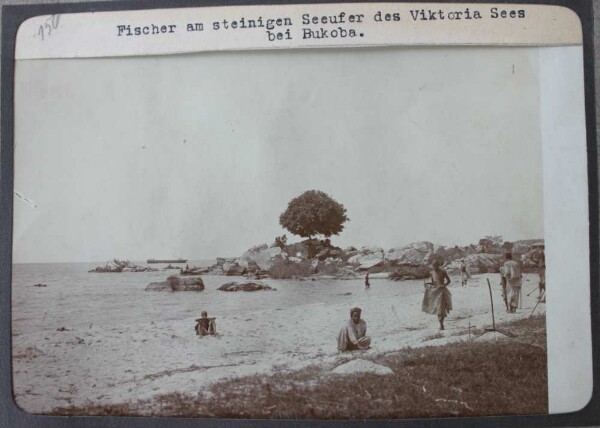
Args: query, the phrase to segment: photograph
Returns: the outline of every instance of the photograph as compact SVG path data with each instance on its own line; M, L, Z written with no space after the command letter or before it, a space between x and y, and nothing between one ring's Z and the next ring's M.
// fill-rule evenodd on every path
M449 45L247 50L143 56L17 60L15 68L14 207L11 317L13 392L16 405L25 412L43 415L90 415L268 419L393 419L548 414L548 354L546 320L546 242L546 136L553 125L544 119L544 100L562 96L546 77L581 60L582 47L453 46ZM583 106L562 106L583 117ZM543 60L549 48L557 62Z

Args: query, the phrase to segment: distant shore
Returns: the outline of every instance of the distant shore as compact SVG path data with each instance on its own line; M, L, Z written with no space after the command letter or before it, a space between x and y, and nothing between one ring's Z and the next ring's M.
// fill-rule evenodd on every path
M492 241L483 239L477 244L462 246L444 246L425 241L416 242L386 250L380 247L370 246L358 248L352 247L342 249L331 244L329 240L312 239L289 244L279 241L271 245L265 244L257 245L249 249L240 256L231 258L217 257L216 262L209 266L196 266L188 264L169 264L159 268L172 274L189 275L213 275L240 276L252 279L272 278L276 279L325 278L351 279L368 274L386 274L390 280L407 280L422 279L429 276L431 263L435 260L439 261L445 269L452 273L458 273L463 265L469 274L497 273L504 262L506 253L510 252L521 265L522 270L528 272L537 272L541 249L544 244L543 239L522 240L513 242ZM102 266L98 266L89 272L104 273L141 272L160 270L155 264L148 266L138 265L126 260L114 259Z

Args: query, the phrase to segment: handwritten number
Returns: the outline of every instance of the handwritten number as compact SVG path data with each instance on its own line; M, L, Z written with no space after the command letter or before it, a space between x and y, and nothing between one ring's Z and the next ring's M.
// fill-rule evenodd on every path
M52 30L56 30L58 28L60 21L60 15L50 15L44 24L39 26L38 34L43 42L46 36L51 36Z

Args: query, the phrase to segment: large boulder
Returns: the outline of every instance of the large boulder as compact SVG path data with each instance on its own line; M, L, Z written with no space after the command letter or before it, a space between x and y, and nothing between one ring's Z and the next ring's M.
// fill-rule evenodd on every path
M145 290L148 291L203 291L205 287L202 278L198 277L191 277L169 276L166 281L150 283Z
M244 275L247 271L247 269L243 266L238 263L237 259L236 259L232 261L227 261L223 264L222 269L224 274L228 276L240 276Z
M312 261L312 271L322 277L344 279L352 279L357 277L355 270L347 266L343 260L339 258L327 258L326 260L322 261L316 259Z
M374 268L383 266L384 262L384 251L382 248L369 246L365 246L360 248L357 254L349 258L347 262L352 265L356 266L356 271L369 271Z
M230 267L237 262L235 258L231 258L217 257L216 263L208 268L208 273L215 275L222 275L226 273L224 267L226 264L228 268L232 268Z
M366 373L378 375L390 375L395 374L389 367L377 364L370 361L365 360L361 359L355 359L343 364L338 366L330 372L334 374L345 375L353 375L359 373Z
M270 290L276 290L271 287L260 282L247 282L241 283L233 282L229 282L220 286L217 290L222 291L232 292L237 291L244 291L249 292L253 291Z
M277 258L286 258L287 256L280 247L270 247L266 244L253 247L247 251L240 257L237 260L238 265L250 271L262 270L269 271Z
M228 261L232 261L236 259L229 259L222 257L217 257L216 260L216 265L221 267Z
M467 268L470 273L498 273L500 268L505 261L504 255L500 254L478 253L465 257L464 260Z
M411 265L416 266L426 264L425 260L429 255L434 253L434 245L430 242L422 241L418 242L412 243L402 247L391 248L385 255L385 260L395 265Z
M447 262L451 262L462 258L472 254L475 254L476 252L475 248L467 247L461 247L455 246L453 247L441 247L444 251L444 257Z
M341 249L332 247L325 247L318 252L320 253L317 253L316 258L322 261L326 260L327 259L339 259L343 257L344 257L345 253Z
M525 254L529 253L537 248L541 248L544 244L544 239L535 239L533 240L522 240L513 242L513 246L512 251L513 254Z
M474 248L469 252L464 249L457 246L451 247L447 247L434 244L432 249L429 252L423 259L423 264L430 265L432 264L434 260L437 260L443 265L462 258L470 254L475 254L476 252Z
M181 275L196 276L204 274L211 273L214 266L208 267L196 267L192 266L192 267L187 266L186 269L183 269L180 274Z
M411 280L424 279L430 276L430 269L424 265L400 265L402 266L395 267L394 270L389 273L388 278L395 281L402 280Z

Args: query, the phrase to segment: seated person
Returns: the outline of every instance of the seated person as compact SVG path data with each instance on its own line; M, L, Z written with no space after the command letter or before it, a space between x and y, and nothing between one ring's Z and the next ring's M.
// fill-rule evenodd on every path
M342 328L338 336L338 350L342 351L359 350L365 350L369 348L371 340L371 338L366 335L366 328L367 330L366 322L360 318L361 312L361 308L352 308L350 312L351 317L347 324Z
M208 318L206 311L201 311L201 318L196 319L196 327L195 325L196 334L200 336L212 335L216 335L216 327L215 318Z

